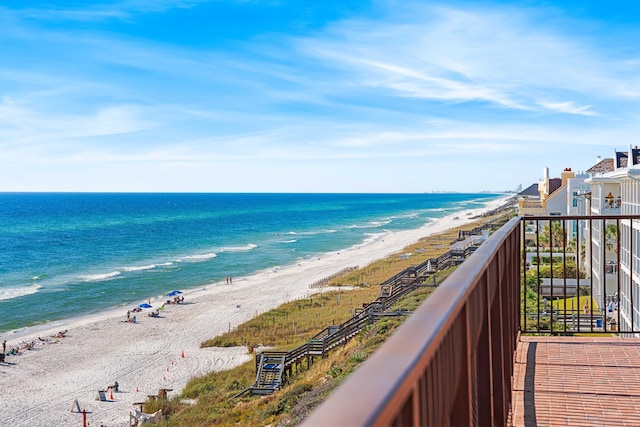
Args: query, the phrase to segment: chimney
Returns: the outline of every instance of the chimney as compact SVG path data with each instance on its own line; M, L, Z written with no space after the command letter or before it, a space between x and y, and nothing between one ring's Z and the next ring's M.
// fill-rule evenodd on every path
M568 179L575 178L575 174L572 170L571 168L565 168L561 174L562 184L563 186L567 184Z

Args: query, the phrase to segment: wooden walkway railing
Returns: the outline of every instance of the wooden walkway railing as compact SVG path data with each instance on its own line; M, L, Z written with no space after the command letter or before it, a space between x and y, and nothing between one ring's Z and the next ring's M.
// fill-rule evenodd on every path
M361 309L356 309L354 316L339 326L329 326L321 331L309 341L291 350L284 352L265 351L256 355L256 380L254 384L236 395L238 397L247 393L258 395L270 394L279 389L286 380L293 372L294 367L300 369L303 362L307 361L307 368L311 365L316 357L324 358L332 349L345 344L365 328L381 318L384 311L395 303L401 297L416 289L421 284L416 282L408 282L401 287L396 286L396 290L390 295L378 298L375 302L368 304ZM393 315L406 315L406 312L387 313Z
M305 360L308 368L313 362L315 357L323 358L333 349L346 343L366 327L386 316L406 315L410 313L400 311L390 312L388 311L399 299L413 291L423 284L429 277L437 272L460 264L479 247L475 245L460 249L450 250L439 257L429 259L416 266L410 266L382 283L380 296L374 301L354 310L354 316L339 326L328 326L313 337L307 342L287 352L262 352L256 355L256 383L234 396L238 397L247 393L261 395L270 394L279 389L286 381L287 377L291 376L294 368L300 369ZM478 231L487 228L493 228L493 224L488 224L475 230ZM465 236L459 234L458 239L464 240Z

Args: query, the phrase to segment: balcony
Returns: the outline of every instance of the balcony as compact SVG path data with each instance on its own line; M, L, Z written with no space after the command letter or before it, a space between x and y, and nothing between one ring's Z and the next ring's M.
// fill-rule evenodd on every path
M608 261L605 266L605 274L608 275L617 275L618 271L618 264L614 261Z
M601 214L610 215L616 215L620 214L621 210L621 198L618 194L618 196L613 195L611 192L601 200L602 202Z
M620 236L639 231L629 229L640 216L554 217L535 217L539 234L533 241L524 239L524 221L516 217L495 233L423 303L382 347L306 420L305 426L347 425L352 426L458 426L639 425L640 408L640 337L637 319L622 314L617 310L618 295L639 305L640 295L633 295L633 287L624 287L620 264ZM592 233L596 229L614 223L618 231L615 240L617 291L612 295L594 279L592 265L601 265L604 271L607 264L590 259L594 244L609 245L607 233ZM528 253L534 252L540 261L532 270L525 268ZM546 275L552 282L550 294L542 296L541 285ZM577 282L571 298L564 284L570 278ZM591 235L602 236L603 242L592 242ZM567 237L578 229L574 243ZM628 250L637 257L637 244Z
M620 209L621 207L621 198L619 195L615 196L611 193L610 193L605 197L604 202L604 208L607 209Z
M522 208L531 209L544 209L544 205L542 201L538 200L523 200L520 205Z

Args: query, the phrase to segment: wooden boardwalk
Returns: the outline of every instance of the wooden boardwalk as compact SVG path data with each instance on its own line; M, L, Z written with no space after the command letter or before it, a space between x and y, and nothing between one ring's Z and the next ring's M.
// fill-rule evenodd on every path
M514 375L513 407L512 426L517 427L578 426L614 426L619 427L640 426L640 338L524 336L518 344Z
M256 379L253 385L233 396L237 398L246 394L257 395L266 395L277 391L293 373L294 369L298 370L306 360L307 370L316 357L324 357L334 348L345 344L367 326L386 316L403 316L411 313L401 311L389 312L390 308L401 298L421 286L425 286L426 280L437 272L462 263L482 244L483 238L473 239L463 247L454 247L455 243L462 241L487 229L494 229L500 226L496 222L491 222L470 231L460 231L450 250L436 258L431 258L418 265L406 268L381 284L380 296L374 301L354 310L354 316L339 326L329 326L321 331L306 343L286 352L271 352L267 351L256 354ZM324 279L311 286L318 286L330 280ZM344 273L344 271L330 277Z

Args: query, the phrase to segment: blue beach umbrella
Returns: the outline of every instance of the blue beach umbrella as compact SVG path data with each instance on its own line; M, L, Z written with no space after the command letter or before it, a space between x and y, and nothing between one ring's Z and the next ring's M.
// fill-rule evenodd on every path
M149 304L147 303L143 303L138 306L141 308L151 308L153 307Z
M175 290L170 292L169 293L165 295L168 296L174 296L182 293L182 292L178 290Z

